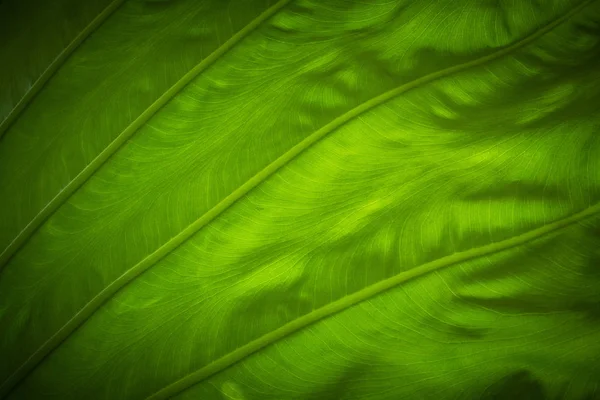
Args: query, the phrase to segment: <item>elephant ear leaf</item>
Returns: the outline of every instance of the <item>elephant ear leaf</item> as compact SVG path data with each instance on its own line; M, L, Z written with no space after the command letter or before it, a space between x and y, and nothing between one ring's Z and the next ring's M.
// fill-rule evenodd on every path
M183 400L600 399L600 0L488 1L462 0L151 0L0 0L0 328L0 399L95 400L179 399Z

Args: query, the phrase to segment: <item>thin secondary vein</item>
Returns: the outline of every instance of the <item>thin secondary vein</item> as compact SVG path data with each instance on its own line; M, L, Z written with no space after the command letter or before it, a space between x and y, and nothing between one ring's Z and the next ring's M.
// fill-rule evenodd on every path
M114 0L97 16L71 41L67 47L63 49L47 68L43 72L33 84L31 87L12 109L0 124L0 140L8 129L29 105L33 99L81 43L88 37L122 5L125 0Z
M187 73L153 103L128 126L89 164L72 180L49 201L19 233L0 255L0 272L10 259L32 236L49 217L61 206L115 153L159 110L167 103L198 75L254 30L263 22L271 17L292 0L280 0L257 17L241 30Z

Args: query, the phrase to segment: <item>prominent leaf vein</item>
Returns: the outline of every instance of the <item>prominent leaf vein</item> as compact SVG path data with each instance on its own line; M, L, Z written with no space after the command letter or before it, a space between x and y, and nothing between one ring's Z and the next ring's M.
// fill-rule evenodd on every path
M207 68L266 20L271 17L291 0L280 0L252 21L201 62L188 72L144 111L129 125L72 180L49 201L46 205L19 233L0 255L0 272L10 259L29 239L51 215L73 195L107 160L121 148L134 133L138 130L160 109L166 104L199 74Z
M0 124L0 140L8 129L27 107L31 101L39 92L79 45L89 36L115 11L124 3L124 0L114 0L79 33L58 55L36 80L30 88L12 109ZM2 262L0 260L0 267Z
M435 260L376 283L315 310L296 319L242 346L198 370L162 389L145 400L152 400L167 399L200 382L228 368L264 348L321 320L343 311L361 302L367 301L384 292L410 280L425 276L430 273L453 265L507 250L533 241L570 226L600 213L600 202L580 212L517 236L498 242L460 252Z
M161 108L177 94L198 75L212 64L265 21L270 18L292 0L280 0L258 16L187 73L153 103L138 117L89 164L50 201L17 236L0 255L0 270L50 216L80 187L141 127ZM0 398L4 397L38 365L41 361L99 308L102 304L122 287L169 252L174 241L182 236L189 237L192 225L143 260L104 289L89 302L37 350L10 376L0 386ZM124 0L115 0L114 4Z

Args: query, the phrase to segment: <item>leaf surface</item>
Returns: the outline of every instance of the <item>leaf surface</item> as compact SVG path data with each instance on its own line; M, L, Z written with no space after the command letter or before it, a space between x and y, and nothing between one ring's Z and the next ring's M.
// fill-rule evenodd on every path
M0 394L8 399L399 399L513 399L524 393L535 399L600 399L600 104L600 2L594 1L495 2L462 0L414 1L128 1L119 6L78 45L8 127L0 143L0 327ZM28 64L25 51L18 62Z

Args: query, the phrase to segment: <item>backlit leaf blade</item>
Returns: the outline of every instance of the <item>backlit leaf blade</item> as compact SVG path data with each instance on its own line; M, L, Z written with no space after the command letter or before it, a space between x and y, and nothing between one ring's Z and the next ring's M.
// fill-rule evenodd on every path
M471 398L505 396L524 386L538 397L583 399L595 395L598 382L598 209L600 173L599 112L594 106L600 96L599 8L596 3L553 2L537 8L529 4L494 8L474 2L406 2L354 3L293 2L283 5L182 89L81 185L13 257L0 275L2 348L7 360L5 387L9 398L180 398L304 399Z
M225 1L215 4L192 2L160 2L128 1L96 30L64 64L41 94L28 105L24 115L13 124L0 149L1 168L0 205L3 211L0 235L0 270L47 219L116 152L163 106L198 74L209 66L257 24L288 1L256 0L237 5L238 13L231 15L226 12L233 4ZM21 58L28 59L27 52Z

